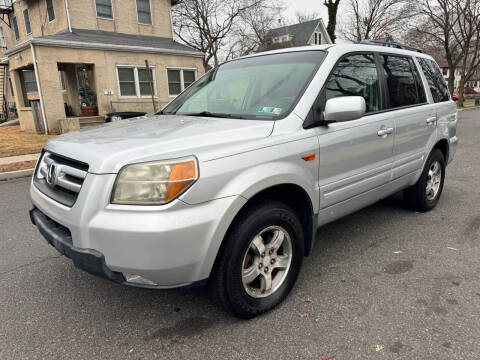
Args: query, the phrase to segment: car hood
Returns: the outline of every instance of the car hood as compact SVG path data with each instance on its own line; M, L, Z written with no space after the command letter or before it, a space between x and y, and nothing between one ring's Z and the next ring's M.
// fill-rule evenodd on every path
M173 158L191 155L197 156L201 162L228 155L243 144L250 143L258 139L268 137L272 132L275 121L248 120L165 115L156 115L149 117L144 117L124 120L65 134L50 140L46 144L45 149L54 153L89 164L89 172L98 174L109 173L116 173L125 165L130 163Z

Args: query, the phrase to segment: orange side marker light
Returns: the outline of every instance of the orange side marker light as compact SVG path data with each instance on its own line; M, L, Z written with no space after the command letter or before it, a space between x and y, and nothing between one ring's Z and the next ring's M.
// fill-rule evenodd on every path
M315 160L316 156L315 153L311 153L313 154L310 154L302 156L302 159L305 161L311 161Z

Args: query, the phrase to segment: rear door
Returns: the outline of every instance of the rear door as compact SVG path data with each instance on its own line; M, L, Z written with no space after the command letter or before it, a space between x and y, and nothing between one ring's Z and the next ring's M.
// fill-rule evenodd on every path
M320 188L320 208L329 213L328 217L336 217L338 211L333 206L339 204L346 205L350 200L375 189L389 182L391 178L391 171L394 140L394 119L383 111L383 101L382 88L377 65L377 60L374 53L355 53L345 55L337 64L326 83L322 96L325 102L331 98L343 96L363 96L367 106L367 113L362 118L351 121L333 123L319 128L320 158L319 182ZM369 202L376 201L374 191L371 196L364 197Z
M427 154L431 142L435 141L437 117L435 104L428 103L427 96L420 74L412 57L395 54L380 54L380 61L381 67L386 84L386 96L388 112L395 122L395 135L394 158L392 173L392 179L397 179L406 176L414 176L416 171L420 169Z

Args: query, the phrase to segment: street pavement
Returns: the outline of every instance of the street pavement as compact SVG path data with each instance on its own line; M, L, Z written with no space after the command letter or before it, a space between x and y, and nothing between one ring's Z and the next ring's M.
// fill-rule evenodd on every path
M303 270L292 293L282 305L265 315L249 321L237 320L213 305L204 289L165 291L155 291L121 286L80 271L48 245L28 219L28 179L0 182L0 359L322 359L323 354L328 359L480 359L480 110L468 110L459 115L458 132L460 143L455 160L448 168L445 188L437 209L424 215L405 209L399 196L390 198L320 229L317 244L311 256L305 259Z

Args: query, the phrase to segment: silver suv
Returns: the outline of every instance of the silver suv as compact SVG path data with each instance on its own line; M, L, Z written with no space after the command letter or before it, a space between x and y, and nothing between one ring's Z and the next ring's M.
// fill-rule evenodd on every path
M92 129L58 136L47 143L32 180L30 192L33 205L31 220L51 245L71 259L78 268L125 285L163 289L207 284L214 299L237 317L250 318L271 309L285 298L293 287L305 256L311 253L317 228L399 191L403 190L406 201L417 211L428 211L435 207L442 193L446 167L456 151L457 111L438 66L430 56L415 51L376 45L347 45L303 47L258 54L228 62L207 73L164 108L161 113L147 118L129 119Z

